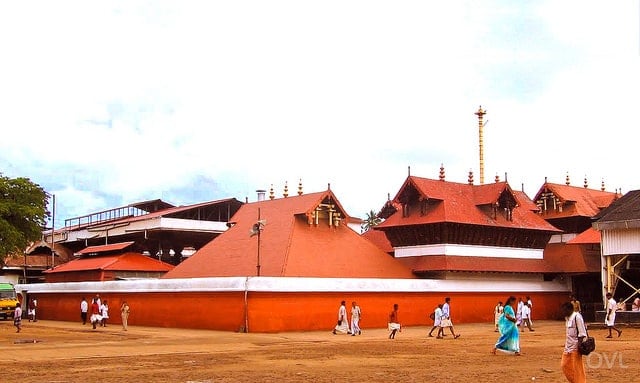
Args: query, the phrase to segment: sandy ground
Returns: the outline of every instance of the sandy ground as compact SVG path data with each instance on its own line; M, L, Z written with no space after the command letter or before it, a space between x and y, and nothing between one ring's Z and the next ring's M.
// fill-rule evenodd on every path
M541 382L565 382L559 365L564 341L563 321L539 321L535 323L535 332L523 332L521 338L522 357L503 354L493 355L489 352L497 337L491 324L468 324L455 326L461 338L455 339L450 335L441 340L427 337L428 327L407 327L393 340L389 340L385 329L364 329L361 336L333 335L330 331L265 334L253 334L130 326L126 333L117 324L94 330L87 324L51 321L24 322L22 333L16 333L11 321L0 321L0 341L2 382L234 382L422 382L530 382L534 379ZM588 378L592 382L640 382L640 329L624 326L621 338L605 339L606 331L598 325L590 325L590 334L596 337L597 350L585 360Z

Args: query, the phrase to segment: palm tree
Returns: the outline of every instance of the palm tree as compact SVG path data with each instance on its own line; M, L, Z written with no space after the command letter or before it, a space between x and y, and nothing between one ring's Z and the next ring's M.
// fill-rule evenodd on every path
M369 210L371 211L366 214L366 217L364 221L361 226L362 232L366 232L373 227L376 226L382 222L382 219L378 217L376 212L373 210Z

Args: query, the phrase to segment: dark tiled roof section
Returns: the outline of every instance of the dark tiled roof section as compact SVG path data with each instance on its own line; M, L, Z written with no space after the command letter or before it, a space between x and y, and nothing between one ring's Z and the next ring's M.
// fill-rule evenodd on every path
M622 221L629 221L640 220L640 190L633 190L635 191L630 191L618 199L593 218L598 223Z

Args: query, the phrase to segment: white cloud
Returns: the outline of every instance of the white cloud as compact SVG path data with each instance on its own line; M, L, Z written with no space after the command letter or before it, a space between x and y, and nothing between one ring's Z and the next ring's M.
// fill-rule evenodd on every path
M59 195L60 215L80 215L148 198L169 198L172 203L185 204L230 197L255 199L255 189L271 187L281 196L285 180L294 195L301 178L305 192L323 191L329 182L350 215L363 216L395 195L411 168L411 174L436 179L441 162L450 181L466 182L470 168L479 181L477 118L473 114L481 103L487 110L485 136L485 183L507 173L512 186L532 195L548 176L551 182L563 182L568 171L574 184L581 184L585 174L594 188L604 179L609 190L620 187L625 191L638 188L638 181L627 171L634 152L629 135L640 119L634 111L639 85L638 4L630 2L603 5L599 2L552 2L525 4L456 2L452 3L358 1L313 3L290 1L257 2L127 2L94 3L76 2L7 3L0 6L0 47L7 59L0 61L0 171L10 176L28 176Z

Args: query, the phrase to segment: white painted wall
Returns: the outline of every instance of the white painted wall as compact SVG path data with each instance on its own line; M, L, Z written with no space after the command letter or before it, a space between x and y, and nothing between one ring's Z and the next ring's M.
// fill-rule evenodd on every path
M627 254L636 254L640 253L640 229L625 229L623 230L605 230L601 231L602 254L605 256Z
M486 257L511 258L520 259L543 259L543 249L508 248L504 247L488 246L462 245L458 244L439 244L435 245L398 247L394 249L394 254L396 258L405 257L438 255L455 256Z

